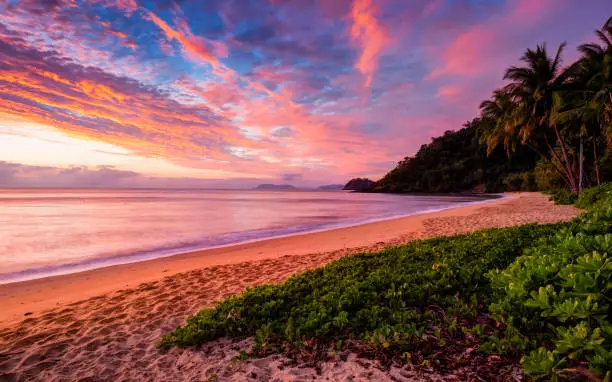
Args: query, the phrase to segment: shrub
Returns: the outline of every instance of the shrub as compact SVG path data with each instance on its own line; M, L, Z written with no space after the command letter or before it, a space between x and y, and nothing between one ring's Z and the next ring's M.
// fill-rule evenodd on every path
M490 311L511 331L524 339L519 350L506 346L505 350L512 352L530 352L521 359L525 372L535 378L568 373L568 366L586 362L594 373L603 374L612 369L612 325L609 320L612 297L612 197L595 208L555 235L552 240L540 241L505 269L490 272L489 277L496 294L494 303L490 305Z
M545 192L550 195L550 200L560 205L570 205L576 202L578 196L566 189L556 189Z
M612 200L612 183L608 183L600 186L597 186L585 189L580 193L577 199L575 204L578 208L587 209L594 207L598 202L606 200Z
M540 190L546 190L557 189L565 187L565 183L562 176L556 171L554 167L550 162L546 161L539 161L535 167L534 172L534 177L537 189Z
M489 270L506 266L536 239L550 236L564 224L538 226L532 225L503 229L486 230L467 235L418 241L374 253L365 253L346 257L321 268L310 270L290 278L281 285L265 285L247 289L242 295L222 301L214 308L204 310L189 318L186 325L165 336L161 342L162 347L195 345L224 336L247 336L265 334L265 339L298 343L313 337L324 340L354 338L363 338L387 327L393 332L416 331L426 320L426 308L435 305L441 308L473 312L468 306L489 301L491 288L485 274Z
M533 172L522 172L520 173L511 173L504 177L503 182L504 186L507 191L535 191L536 187Z

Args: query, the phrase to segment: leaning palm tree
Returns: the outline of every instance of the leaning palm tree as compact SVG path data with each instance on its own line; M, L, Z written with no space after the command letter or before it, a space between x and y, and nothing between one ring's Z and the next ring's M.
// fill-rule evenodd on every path
M601 29L595 32L601 42L601 45L592 43L590 44L583 44L579 48L583 56L579 61L586 69L586 87L590 100L595 108L600 110L602 126L608 128L606 134L612 143L612 132L610 128L612 125L612 17L610 17Z
M567 73L561 69L561 55L565 46L565 42L558 48L554 58L549 57L545 45L537 46L536 50L528 49L521 58L525 66L513 66L507 69L503 78L511 82L504 88L517 105L513 113L515 122L518 127L516 131L523 144L530 143L536 147L541 141L546 146L548 153L547 158L561 166L561 170L572 192L578 192L578 186L575 164L570 160L569 148L563 133L555 122L554 113L554 102L555 94L563 90L567 77ZM561 155L554 149L559 146Z
M483 119L491 121L481 135L481 142L486 143L489 153L502 142L509 155L519 145L526 145L537 153L544 159L549 161L566 182L569 188L574 192L578 192L578 184L576 180L575 167L571 162L567 146L561 130L553 121L555 93L564 90L566 75L560 68L561 56L565 44L561 44L554 58L549 57L545 46L538 46L536 50L528 49L521 58L525 66L515 66L508 68L503 78L511 82L503 88L495 91L491 99L483 102L480 106ZM558 146L561 150L561 155L557 151Z
M509 158L516 151L519 146L525 145L537 154L543 159L548 160L557 173L562 177L569 187L570 183L563 169L563 167L548 154L540 148L538 142L527 137L534 135L528 130L528 126L523 126L519 125L519 121L522 111L521 106L513 100L511 94L504 89L495 90L491 99L483 101L480 106L481 114L481 120L477 133L480 139L480 143L486 145L488 156L492 153L496 147L503 144L505 150Z

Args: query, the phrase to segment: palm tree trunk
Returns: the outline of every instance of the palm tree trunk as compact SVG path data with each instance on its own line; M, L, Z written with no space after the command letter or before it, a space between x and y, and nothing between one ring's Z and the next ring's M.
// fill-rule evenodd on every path
M594 138L593 141L593 147L594 163L596 178L597 185L601 185L600 177L598 160L596 144L596 140Z
M552 160L549 160L549 161L553 167L563 178L565 182L570 187L570 183L568 178L564 171ZM527 142L526 144L528 148L529 148L538 154L542 159L546 160L548 159L538 148L533 145ZM552 149L549 144L549 149L550 147L552 151ZM548 140L547 143L548 145Z
M553 160L550 160L554 167L558 169L564 177L564 179L568 185L571 191L574 192L576 188L574 180L569 171L568 173L568 168L566 165L564 170L560 171L556 165L555 165ZM557 160L560 165L563 166L563 162L554 149L545 134L545 141L550 152L552 157Z
M581 133L580 138L580 152L579 157L580 155L579 162L579 192L582 192L583 188L583 163L584 159L583 152L583 138Z
M576 177L569 160L569 157L566 149L564 140L562 138L556 125L552 125L560 145L565 162L567 168L568 174L572 182L572 192L576 193L578 191L576 183Z

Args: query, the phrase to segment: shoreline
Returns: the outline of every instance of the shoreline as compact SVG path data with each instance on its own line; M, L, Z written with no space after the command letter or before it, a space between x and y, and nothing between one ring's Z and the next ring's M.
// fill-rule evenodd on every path
M293 256L340 251L366 250L374 245L389 244L403 235L413 234L422 228L423 221L430 218L467 215L484 206L493 206L515 198L519 194L504 194L499 197L473 202L439 210L424 211L405 216L366 222L335 228L292 234L212 248L184 252L171 255L138 261L112 265L70 273L0 284L0 302L4 309L0 311L0 325L19 320L27 313L35 313L117 290L134 287L140 284L157 280L180 273L211 266L233 264L289 256Z
M536 193L518 193L508 198L487 203L346 228L273 240L210 251L205 251L73 274L0 286L0 314L4 320L0 325L0 379L43 381L72 380L209 380L214 373L221 380L281 380L290 379L311 380L322 377L315 368L289 364L280 354L258 359L238 361L239 350L248 348L252 340L234 341L220 340L199 348L174 348L162 352L156 347L163 336L185 322L186 318L203 309L213 307L218 301L243 292L247 287L282 282L292 275L323 266L342 257L362 252L375 251L414 240L468 233L481 229L509 227L531 223L553 223L570 220L582 211L572 206L556 206L544 195ZM334 380L345 380L351 376L360 380L388 380L390 376L371 363L366 365L353 354L348 360L329 363L323 371Z
M38 268L10 273L0 274L0 286L16 283L31 281L53 277L62 276L122 265L132 264L170 257L183 255L197 252L201 253L206 251L229 248L237 246L309 234L319 233L334 230L354 227L367 224L395 220L420 215L431 214L463 207L485 204L511 197L509 194L489 194L485 196L481 196L481 200L458 203L449 207L434 208L405 214L401 214L379 218L372 218L356 222L340 223L325 226L309 230L293 232L245 240L224 244L200 247L195 246L171 249L161 249L141 252L125 256L119 256L109 257L98 260L92 259L80 263L60 265L54 268ZM476 195L467 195L467 197L476 197ZM446 195L457 197L461 195ZM413 194L418 197L422 194Z

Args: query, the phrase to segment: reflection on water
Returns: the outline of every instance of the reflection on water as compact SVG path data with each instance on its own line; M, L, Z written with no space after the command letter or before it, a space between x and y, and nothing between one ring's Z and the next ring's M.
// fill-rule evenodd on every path
M407 215L420 211L445 208L460 203L474 202L475 198L458 197L410 196L336 192L294 191L211 190L14 190L0 190L0 283L78 270L181 252L187 250L211 247L276 236L354 224L365 221Z

